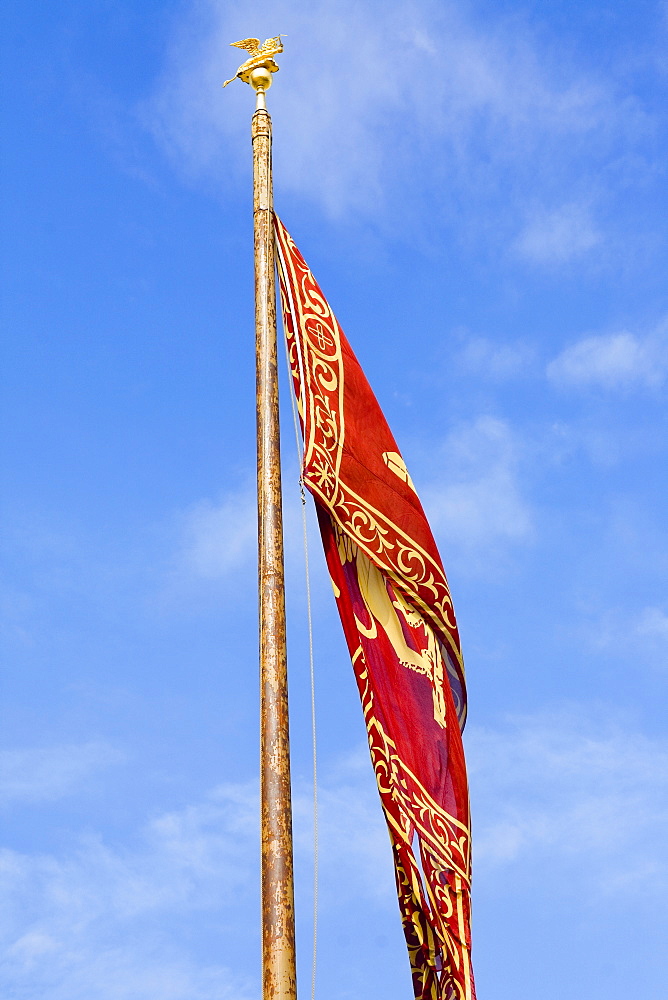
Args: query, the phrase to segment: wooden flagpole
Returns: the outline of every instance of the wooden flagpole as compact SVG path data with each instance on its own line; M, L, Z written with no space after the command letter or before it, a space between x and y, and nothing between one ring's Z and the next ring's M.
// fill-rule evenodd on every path
M293 858L288 709L282 510L277 363L276 306L271 145L271 119L266 109L265 92L271 84L272 71L262 66L251 70L248 81L257 93L257 107L252 119L256 352L258 524L259 528L259 608L261 720L261 873L263 1000L296 1000Z

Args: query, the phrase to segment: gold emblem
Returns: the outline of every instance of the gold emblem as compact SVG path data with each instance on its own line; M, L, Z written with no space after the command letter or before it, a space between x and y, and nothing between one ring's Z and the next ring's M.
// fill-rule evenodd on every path
M255 70L264 69L270 74L277 72L279 67L272 57L284 50L281 40L283 36L279 35L265 40L261 45L259 38L249 38L230 44L235 47L247 50L250 56L238 69L234 77L224 83L223 88L238 78L246 83L251 83L251 75ZM265 84L265 90L269 84ZM272 78L268 77L270 83Z
M405 482L416 493L415 487L402 457L398 452L384 452L382 456L385 463L392 472Z
M368 612L371 624L368 628L355 616L356 625L360 634L370 639L376 639L379 624L389 640L400 663L405 667L427 678L432 689L434 720L443 730L447 727L446 704L444 691L445 675L443 652L434 633L423 616L416 612L400 594L394 591L394 599L389 595L384 576L371 560L366 557L355 543L339 529L335 528L339 557L342 563L355 561L360 594ZM414 645L410 645L406 637L412 633L414 638Z

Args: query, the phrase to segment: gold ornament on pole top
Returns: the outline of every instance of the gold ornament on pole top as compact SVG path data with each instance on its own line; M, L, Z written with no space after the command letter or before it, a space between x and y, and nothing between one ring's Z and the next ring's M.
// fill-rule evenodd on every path
M257 93L257 108L266 108L264 95L271 85L272 81L272 74L278 71L279 67L272 57L284 51L281 39L285 35L279 35L266 39L261 45L259 38L249 38L230 44L234 47L244 49L251 55L238 69L236 75L223 83L223 88L238 78L243 82L250 84Z

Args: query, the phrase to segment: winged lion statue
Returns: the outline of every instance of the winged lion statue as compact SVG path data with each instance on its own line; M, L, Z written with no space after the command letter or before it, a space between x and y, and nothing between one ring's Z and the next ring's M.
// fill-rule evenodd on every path
M229 44L235 47L244 49L249 53L249 57L238 69L234 77L224 83L223 88L238 78L249 84L250 73L255 69L261 66L273 73L280 69L272 57L283 51L283 46L281 41L282 35L266 39L261 45L259 38L249 38Z

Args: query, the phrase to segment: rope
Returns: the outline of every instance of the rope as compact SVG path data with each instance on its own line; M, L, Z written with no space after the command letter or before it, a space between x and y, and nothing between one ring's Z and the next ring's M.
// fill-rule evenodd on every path
M318 816L317 760L316 710L315 699L315 682L311 598L306 509L306 498L302 480L300 476L300 491L302 506L302 517L304 546L309 650L311 707L313 776L313 831L314 851L313 874L313 948L311 998L315 1000L317 956L318 893L319 845Z
M308 632L310 679L312 746L313 798L313 933L311 989L311 1000L315 1000L317 961L318 900L319 864L318 794L317 777L317 741L314 662L312 612L306 505L306 497L302 476L300 472L299 483L302 516ZM302 450L294 395L291 385L290 396L297 454L300 470L302 466ZM288 375L291 379L291 374L287 343L287 339L284 337Z

